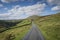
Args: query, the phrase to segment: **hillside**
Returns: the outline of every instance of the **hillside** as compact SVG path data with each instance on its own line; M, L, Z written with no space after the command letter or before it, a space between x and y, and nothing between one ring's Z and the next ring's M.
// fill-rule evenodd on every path
M49 15L48 16L36 17L34 21L38 26L38 27L41 31L43 35L45 38L45 40L60 40L60 13L57 14Z
M17 21L13 20L14 21L10 20L0 20L0 40L22 40L22 39L27 32L28 32L31 27L31 23L29 19L25 19L23 20L18 20L20 21L16 20Z

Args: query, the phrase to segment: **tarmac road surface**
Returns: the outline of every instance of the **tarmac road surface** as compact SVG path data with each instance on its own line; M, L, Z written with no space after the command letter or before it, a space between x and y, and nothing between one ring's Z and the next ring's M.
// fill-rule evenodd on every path
M28 35L24 35L26 36L22 39L25 40L44 40L44 38L42 34L38 28L37 29L37 25L32 22L32 27L28 33L26 34Z

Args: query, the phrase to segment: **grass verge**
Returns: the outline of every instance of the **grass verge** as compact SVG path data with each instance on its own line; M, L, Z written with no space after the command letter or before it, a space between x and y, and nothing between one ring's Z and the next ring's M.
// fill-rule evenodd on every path
M5 31L1 33L0 34L0 40L22 40L22 39L27 32L28 32L31 27L31 25L27 25L25 26L24 26L12 29Z
M55 14L57 15L53 15L40 18L37 20L35 20L36 23L41 31L45 38L45 40L60 40L60 14Z

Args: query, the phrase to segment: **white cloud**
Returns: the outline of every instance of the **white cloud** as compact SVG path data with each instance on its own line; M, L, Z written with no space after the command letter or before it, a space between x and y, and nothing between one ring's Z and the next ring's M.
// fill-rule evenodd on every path
M8 14L10 15L5 14L9 17L7 19L9 18L10 19L23 19L29 16L36 15L37 15L43 12L46 6L46 4L44 3L42 4L38 4L27 6L22 7L18 5L17 5L10 10L8 10Z
M11 13L6 14L8 13L3 13L5 14L0 14L0 20L3 20L4 18L4 20L8 18L8 17Z
M60 10L60 6L55 6L50 10L59 11Z
M1 1L6 3L18 1L19 0L1 0Z
M48 3L52 5L60 5L60 0L47 0Z
M3 7L2 3L1 5L0 3L0 7Z
M1 2L7 3L19 1L26 1L24 0L1 0Z
M47 0L47 2L51 3L55 0Z
M19 2L23 1L27 1L32 2L35 0L1 0L1 2L9 3L12 2L21 1ZM40 3L44 2L45 1L47 0L41 0Z
M8 8L3 8L6 10L8 10Z

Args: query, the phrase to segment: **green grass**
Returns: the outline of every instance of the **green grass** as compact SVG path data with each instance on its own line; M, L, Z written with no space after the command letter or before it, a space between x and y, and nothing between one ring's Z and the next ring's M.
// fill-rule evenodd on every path
M9 27L11 28L1 33L0 34L0 40L22 40L23 38L27 33L30 29L31 27L31 23L28 19L26 21L26 19L16 25L12 27ZM0 29L3 30L1 27Z
M17 20L16 21L14 20L12 21L8 20L7 22L7 20L3 21L5 20L0 20L0 33L10 29L16 28L24 26L31 24L30 20L29 19L25 19L23 20L19 20L21 21ZM14 21L14 22L13 23L13 21Z
M60 14L57 14L53 15L41 17L35 20L35 21L42 33L45 38L45 40L60 40Z
M10 34L15 35L15 39L13 40L21 40L24 36L29 30L30 29L30 25L26 25L28 26L25 26L13 29L8 30L2 33L0 33L0 40L5 40L6 37Z

